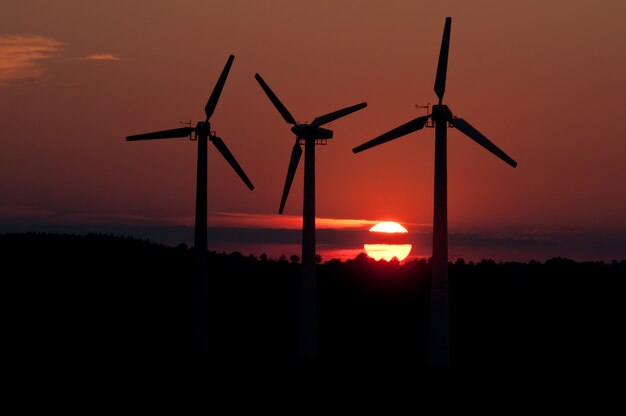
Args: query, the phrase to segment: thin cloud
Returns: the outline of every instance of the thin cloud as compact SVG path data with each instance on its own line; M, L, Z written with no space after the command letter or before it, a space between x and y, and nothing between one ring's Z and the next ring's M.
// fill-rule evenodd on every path
M87 61L118 61L123 59L112 54L90 54L85 56L77 59Z
M285 229L300 229L302 225L302 218L299 216L268 214L250 214L238 213L216 212L210 212L208 221L211 226L220 227L280 228ZM378 221L367 220L363 219L349 219L323 218L317 217L316 222L317 228L342 229L359 229L368 228L376 224Z
M48 37L37 35L12 35L8 36L0 36L0 85L7 85L14 81L35 79L45 74L45 61L50 59L63 50L63 43L57 40Z

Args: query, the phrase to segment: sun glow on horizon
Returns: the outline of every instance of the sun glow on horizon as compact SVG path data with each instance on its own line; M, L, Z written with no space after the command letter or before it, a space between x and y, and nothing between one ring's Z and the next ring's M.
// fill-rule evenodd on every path
M407 258L410 253L412 248L412 244L365 244L364 247L368 256L372 258L377 261L382 259L387 261L391 261L394 257L401 261Z

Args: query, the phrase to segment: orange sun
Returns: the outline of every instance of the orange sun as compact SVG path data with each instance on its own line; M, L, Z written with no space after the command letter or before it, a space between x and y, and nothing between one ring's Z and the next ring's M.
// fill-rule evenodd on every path
M369 230L377 241L369 244L364 244L364 248L368 256L376 260L383 260L390 261L395 257L400 261L406 259L410 253L412 246L411 244L402 243L406 238L407 230L401 225L395 222L381 222L373 226Z

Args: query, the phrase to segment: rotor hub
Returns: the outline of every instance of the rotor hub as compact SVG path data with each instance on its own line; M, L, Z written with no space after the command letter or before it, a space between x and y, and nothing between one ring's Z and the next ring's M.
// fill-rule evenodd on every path
M196 131L196 135L199 136L203 136L208 137L211 135L210 124L209 122L198 122L197 124Z
M452 113L450 109L449 109L447 105L443 105L439 104L441 105L434 105L432 108L432 116L433 120L437 121L438 120L447 120L451 118L452 118Z
M331 139L333 136L333 131L325 128L313 126L308 124L296 124L290 129L299 139L309 140L309 139L318 141L323 140Z

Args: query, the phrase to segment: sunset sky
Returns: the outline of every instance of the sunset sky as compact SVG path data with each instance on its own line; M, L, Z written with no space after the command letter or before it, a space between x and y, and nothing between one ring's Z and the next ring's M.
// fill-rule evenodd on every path
M455 115L465 118L519 163L515 170L452 128L448 133L448 192L451 256L525 260L559 255L581 259L626 258L626 17L624 0L430 1L408 0L324 0L138 1L11 0L0 2L0 232L62 230L73 232L131 230L163 242L192 241L195 190L196 144L185 139L127 143L126 135L180 127L179 121L204 121L203 107L230 53L236 57L211 125L223 138L256 187L251 193L213 147L209 147L209 226L217 230L210 239L236 228L217 248L238 249L237 236L247 229L298 230L302 203L302 165L296 175L283 220L276 217L294 136L253 78L258 71L299 122L310 121L317 116L367 100L368 107L330 124L335 136L327 146L317 148L317 216L341 221L318 222L318 228L344 229L361 234L378 221L391 220L401 223L415 236L417 255L429 256L433 203L434 130L426 129L354 156L350 149L425 112L418 105L437 102L433 86L445 16L453 17L445 101ZM158 229L181 231L173 236L158 235ZM357 250L359 236L350 239Z

